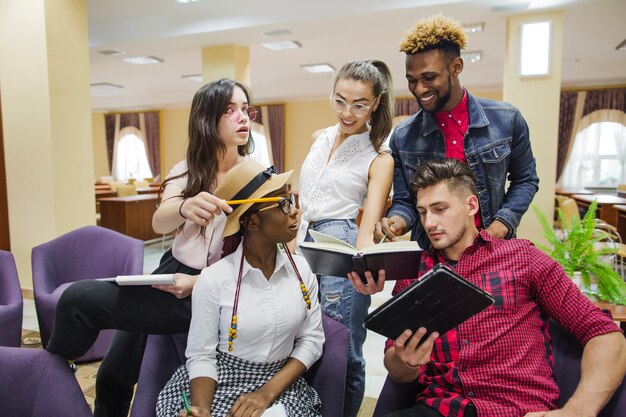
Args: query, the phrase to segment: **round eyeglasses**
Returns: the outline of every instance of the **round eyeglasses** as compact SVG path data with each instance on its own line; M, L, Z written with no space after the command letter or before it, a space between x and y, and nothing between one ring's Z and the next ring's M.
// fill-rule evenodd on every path
M254 107L250 106L242 110L236 109L238 108L232 107L228 108L224 114L228 117L231 122L236 123L240 120L240 113L246 114L249 119L249 121L253 121L256 117L257 111Z
M259 212L270 209L274 208L279 207L283 213L288 215L291 211L291 207L296 207L296 198L295 193L291 192L289 195L289 198L281 198L281 200L276 203L266 207L260 208L262 209L256 210Z
M379 96L374 99L370 105L367 105L363 103L348 103L343 99L335 95L330 95L330 102L331 106L336 113L343 113L346 109L348 107L350 111L354 116L361 117L366 116L370 110L370 109L376 102Z

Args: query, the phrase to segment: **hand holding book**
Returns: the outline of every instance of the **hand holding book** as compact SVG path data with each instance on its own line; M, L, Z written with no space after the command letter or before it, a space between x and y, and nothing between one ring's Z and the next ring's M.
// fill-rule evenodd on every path
M345 277L353 271L359 275L363 283L367 283L365 272L370 271L374 280L378 280L378 273L381 269L385 270L385 278L388 280L416 278L418 274L422 250L415 241L397 241L376 245L360 250L341 240L325 234L309 230L314 242L304 242L300 244L300 250L314 273L320 275L327 275Z

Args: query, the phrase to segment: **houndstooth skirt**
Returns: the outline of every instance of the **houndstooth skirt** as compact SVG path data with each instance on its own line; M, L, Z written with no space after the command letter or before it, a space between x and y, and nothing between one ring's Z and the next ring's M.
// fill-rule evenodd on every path
M212 405L211 417L223 417L229 412L237 398L243 394L252 392L258 389L282 368L287 359L269 363L260 363L252 362L218 351L217 361L218 365L218 381ZM283 405L287 411L289 417L320 417L321 401L317 393L301 376L274 402ZM159 394L156 409L157 417L175 417L184 407L182 396L183 390L189 397L190 393L189 376L186 366L182 365L174 374Z

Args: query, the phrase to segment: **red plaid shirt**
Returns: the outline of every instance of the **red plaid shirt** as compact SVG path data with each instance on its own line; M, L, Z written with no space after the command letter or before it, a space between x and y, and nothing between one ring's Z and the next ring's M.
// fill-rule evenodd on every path
M520 239L505 240L495 239L482 230L471 246L465 250L456 266L456 272L475 285L491 293L496 298L493 305L437 339L429 363L422 368L417 380L427 388L417 395L417 401L425 403L446 417L461 417L470 401L476 408L479 416L502 417L521 417L528 412L554 409L558 407L559 390L552 373L553 364L547 317L552 317L579 340L582 345L595 336L620 330L607 316L582 294L554 260L526 240ZM420 275L432 268L437 261L446 262L436 251L423 256ZM400 292L414 280L396 281L393 294ZM393 341L387 340L386 349L393 346Z

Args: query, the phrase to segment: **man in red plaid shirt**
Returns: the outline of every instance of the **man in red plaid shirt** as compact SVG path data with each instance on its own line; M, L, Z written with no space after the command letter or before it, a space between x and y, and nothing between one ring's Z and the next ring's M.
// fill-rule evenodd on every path
M417 195L417 210L432 247L422 258L422 274L439 262L445 263L470 282L492 294L496 300L494 304L443 335L433 333L422 345L417 346L426 330L422 328L413 333L408 329L394 341L387 341L384 362L391 378L399 382L417 381L426 388L417 394L416 405L409 409L391 413L386 417L483 417L596 416L620 384L626 372L626 342L619 328L578 290L557 262L524 239L501 240L475 227L474 216L479 208L474 176L468 165L453 158L440 161L428 161L418 167L411 183L411 191ZM553 376L548 317L555 319L584 346L581 381L575 393L562 409L558 410L559 390ZM369 295L383 290L385 272L380 270L378 283L366 272L368 283L363 285L356 272L349 278L358 291ZM406 288L413 280L396 281L393 295Z

